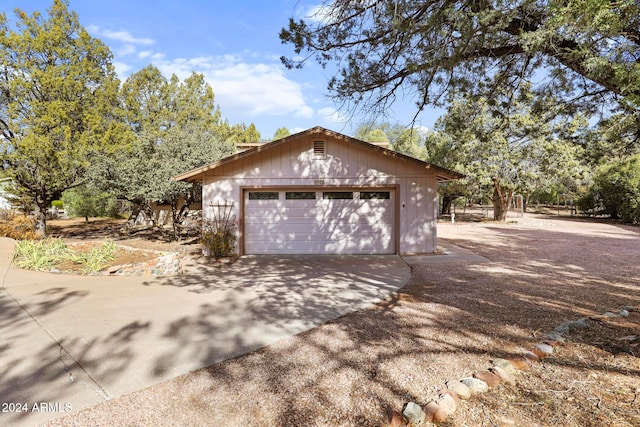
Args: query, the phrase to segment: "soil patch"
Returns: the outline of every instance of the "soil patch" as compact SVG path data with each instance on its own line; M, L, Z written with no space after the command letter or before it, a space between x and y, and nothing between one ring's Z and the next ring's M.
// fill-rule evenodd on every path
M113 240L116 244L134 248L167 252L176 252L183 256L201 256L201 249L197 238L190 238L178 241L174 241L170 239L168 230L157 227L140 227L125 233L121 230L126 221L122 219L100 218L90 218L88 222L81 218L51 220L47 222L49 233L52 237L64 238L65 242L72 243L106 239Z

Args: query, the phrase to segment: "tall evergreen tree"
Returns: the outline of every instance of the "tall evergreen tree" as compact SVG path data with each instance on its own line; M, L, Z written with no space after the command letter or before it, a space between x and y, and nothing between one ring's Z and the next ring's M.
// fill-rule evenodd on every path
M516 93L503 92L495 95L494 99L478 98L470 95L453 101L447 113L436 121L436 133L428 138L426 148L429 154L429 160L466 174L467 194L478 194L478 190L489 190L494 208L494 220L504 221L514 194L530 195L534 190L560 182L569 183L578 181L583 171L580 162L582 147L574 141L575 135L580 135L588 124L581 116L571 117L557 114L553 106L557 104L553 99L541 100L533 96L526 84ZM447 190L459 193L448 196L465 195L462 189L455 184Z
M21 195L31 200L35 209L37 235L44 236L46 232L46 212L52 200L60 196L63 191L80 183L94 153L119 142L124 129L116 114L117 96L119 84L111 62L111 52L102 42L90 36L80 24L76 14L68 10L68 3L64 0L55 0L46 17L37 12L30 16L23 11L16 10L17 21L12 26L5 14L0 14L0 137L0 154L8 175L13 178Z
M213 90L201 74L194 73L181 82L175 75L167 80L156 67L150 65L129 77L122 86L121 96L128 125L136 137L127 149L104 155L93 167L91 173L93 185L102 190L108 190L133 203L134 207L130 220L134 221L140 212L150 212L149 203L154 202L168 203L171 207L174 226L181 221L188 205L198 198L200 189L194 184L188 184L171 181L172 176L232 154L235 150L233 142L226 140L226 124L221 120L219 108L215 103Z

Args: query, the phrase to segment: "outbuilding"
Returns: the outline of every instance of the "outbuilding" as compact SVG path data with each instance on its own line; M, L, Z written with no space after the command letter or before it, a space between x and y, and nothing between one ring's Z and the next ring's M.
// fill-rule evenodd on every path
M320 127L314 128L258 146L174 177L178 181L201 182L204 220L220 216L223 209L228 217L238 222L237 254L386 254L431 253L437 249L436 227L438 207L437 182L461 178L460 174L408 156Z

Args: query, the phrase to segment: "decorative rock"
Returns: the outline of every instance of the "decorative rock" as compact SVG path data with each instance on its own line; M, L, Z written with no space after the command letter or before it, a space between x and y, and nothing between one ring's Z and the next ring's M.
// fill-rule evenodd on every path
M502 381L507 383L511 385L515 385L516 383L515 377L500 366L494 366L488 369L490 370L490 371L501 379ZM513 370L515 371L515 370L511 364Z
M596 315L590 316L589 319L596 320L601 320L611 318L620 317L620 315L615 313L609 312L604 312L604 313Z
M460 399L458 395L455 391L449 389L445 389L439 394L446 394L450 395L453 399L456 405L457 405L460 403Z
M585 329L589 327L588 320L585 318L584 318L571 322L568 323L570 330L572 331L574 330Z
M530 370L530 368L531 362L523 357L516 357L508 359L513 365L517 370L526 371Z
M405 425L405 421L402 415L397 411L393 410L390 415L389 418L389 427L401 427Z
M565 339L561 333L554 331L544 335L544 337L557 342L561 343L565 342Z
M463 378L460 382L467 386L470 390L472 395L483 393L488 391L489 387L486 382L485 382L480 379L467 377L468 378Z
M498 367L510 374L512 375L516 373L517 371L516 367L514 365L511 361L504 359L499 358L491 360L491 363L496 367Z
M445 384L447 388L455 392L459 398L465 400L471 397L471 390L466 385L459 381L447 381Z
M443 413L444 417L442 421L447 417L455 412L457 408L456 402L453 396L449 393L444 392L440 394L436 402L441 409L442 414ZM440 415L437 412L436 415ZM435 421L435 416L434 419Z
M543 343L539 343L534 346L533 353L535 354L541 359L551 356L553 352L553 348L551 345Z
M416 424L420 424L425 418L425 413L419 405L413 402L408 402L405 406L403 410L402 415L411 423Z
M570 328L568 322L565 322L555 328L554 329L553 331L561 335L568 335L570 332Z
M488 371L480 371L482 372L477 372L473 374L473 377L479 379L483 381L487 384L489 388L494 388L498 386L502 381L498 376Z
M530 351L525 351L527 352L522 353L522 357L531 362L539 362L540 360L540 358L534 353Z
M434 401L430 401L425 407L424 409L425 413L425 417L428 422L436 422L435 420L436 416L441 410L440 406Z
M628 317L629 315L629 311L628 311L624 309L619 312L619 316L624 317Z

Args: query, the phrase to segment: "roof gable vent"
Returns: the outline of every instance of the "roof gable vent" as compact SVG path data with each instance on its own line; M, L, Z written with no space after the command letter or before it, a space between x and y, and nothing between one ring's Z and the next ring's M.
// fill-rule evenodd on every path
M323 141L314 141L313 146L313 150L314 158L324 158L325 156L325 142Z

